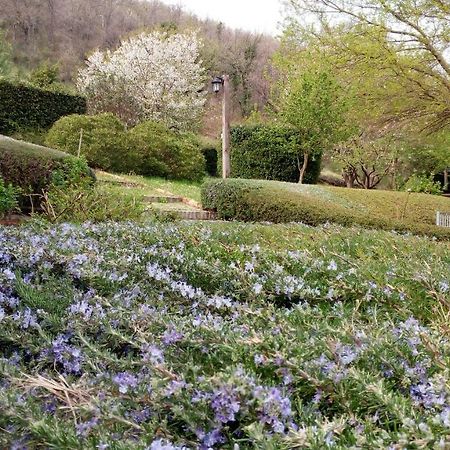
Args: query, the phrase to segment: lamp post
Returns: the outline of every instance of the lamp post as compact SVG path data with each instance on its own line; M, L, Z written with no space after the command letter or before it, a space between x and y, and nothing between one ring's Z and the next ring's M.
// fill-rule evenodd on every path
M223 86L222 113L222 178L226 179L230 177L230 143L231 139L230 130L230 84L228 75L224 75L221 77L216 77L212 80L212 84L214 93L218 94Z

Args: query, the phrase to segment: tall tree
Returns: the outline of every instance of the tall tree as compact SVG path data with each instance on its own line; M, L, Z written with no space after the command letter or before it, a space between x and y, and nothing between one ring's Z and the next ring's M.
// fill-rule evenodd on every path
M450 4L447 0L286 0L294 14L292 24L306 34L321 36L321 41L330 41L331 34L338 30L347 29L378 49L378 57L374 59L370 51L357 45L345 48L349 41L340 44L332 39L334 45L348 53L352 53L354 58L370 67L380 66L385 69L385 75L396 78L407 101L403 101L403 109L396 107L390 111L392 120L413 119L421 122L422 127L429 132L450 126ZM310 17L315 17L313 22Z
M345 125L345 111L346 107L344 98L339 92L339 86L330 74L324 71L306 71L291 79L277 100L278 113L284 122L299 131L302 137L302 145L297 156L299 172L299 183L303 183L304 176L310 159L331 148L340 141L347 138L348 131Z
M199 56L200 42L195 33L185 34L167 34L158 32L140 34L123 41L117 50L104 52L96 51L87 60L86 67L80 70L77 85L80 90L88 96L90 109L96 112L113 112L129 124L148 119L160 121L171 127L188 130L198 125L205 99L204 89L204 71Z

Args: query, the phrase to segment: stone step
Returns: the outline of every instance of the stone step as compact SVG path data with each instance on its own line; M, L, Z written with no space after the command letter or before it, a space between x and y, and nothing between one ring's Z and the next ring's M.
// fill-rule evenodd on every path
M173 213L177 215L180 219L185 220L216 220L217 216L215 212L201 210L197 211L175 210L174 210L170 212Z
M183 197L175 196L145 196L144 198L143 196L143 201L149 203L182 203L183 201Z

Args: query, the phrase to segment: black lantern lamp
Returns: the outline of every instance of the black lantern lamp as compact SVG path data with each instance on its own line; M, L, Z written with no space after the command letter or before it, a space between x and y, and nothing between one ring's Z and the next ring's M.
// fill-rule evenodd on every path
M215 77L212 81L212 84L214 93L219 93L224 81L223 78L219 77Z

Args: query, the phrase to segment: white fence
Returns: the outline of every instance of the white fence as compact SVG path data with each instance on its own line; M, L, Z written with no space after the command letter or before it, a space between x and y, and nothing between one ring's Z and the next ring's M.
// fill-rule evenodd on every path
M450 213L437 212L436 217L436 224L437 226L446 227L450 228Z

